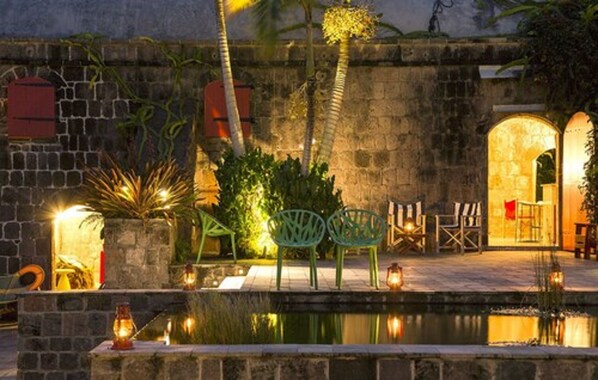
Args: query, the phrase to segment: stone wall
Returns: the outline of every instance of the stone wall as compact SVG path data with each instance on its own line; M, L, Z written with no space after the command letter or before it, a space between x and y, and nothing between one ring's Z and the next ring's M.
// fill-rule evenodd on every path
M407 345L282 345L209 346L185 345L169 347L157 342L137 342L135 352L117 352L109 350L110 342L105 342L91 352L91 374L93 379L102 380L125 378L133 373L139 378L172 380L183 378L208 380L231 379L318 379L325 380L370 379L389 380L434 379L551 379L568 378L589 379L598 375L598 349L582 349L555 347L499 347L477 346Z
M331 165L346 204L385 213L387 199L401 201L424 200L426 213L446 212L451 201L487 201L487 133L504 115L491 112L494 104L537 103L542 95L532 87L518 95L516 79L480 80L478 65L507 63L518 55L519 42L506 39L484 40L420 40L381 44L356 44L352 49L345 98ZM98 152L123 152L127 147L118 137L115 126L132 107L113 83L102 76L90 89L91 73L85 56L80 50L52 41L0 41L0 100L6 105L6 85L16 78L37 75L56 85L57 137L48 141L7 140L5 125L6 106L0 109L0 273L13 272L23 265L36 262L48 270L51 257L51 217L54 203L74 204L73 194L81 182L84 168L98 166ZM289 119L289 96L303 84L304 47L294 43L279 47L272 58L264 58L252 44L240 44L230 48L236 77L253 87L251 98L253 123L248 145L259 146L281 158L300 155L305 121ZM202 120L203 88L211 79L208 67L184 70L182 78L182 92L197 103L197 111L190 110L187 115L198 122L185 128L183 134L194 137L196 145L176 144L177 153L196 170L196 181L207 204L215 200L216 186L213 175L215 164L228 144L226 139L204 138ZM172 83L172 73L157 48L137 41L104 43L101 48L108 63L117 69L142 96L158 101L166 99ZM334 47L316 46L319 109L324 110L335 72L336 51ZM218 66L216 45L172 44L168 46L178 53L198 47L207 64ZM320 140L324 114L318 111L315 139Z
M169 265L173 259L175 244L174 233L170 225L164 220L155 220L144 221L132 219L105 219L104 229L105 271L105 285L107 289L153 289L170 288Z

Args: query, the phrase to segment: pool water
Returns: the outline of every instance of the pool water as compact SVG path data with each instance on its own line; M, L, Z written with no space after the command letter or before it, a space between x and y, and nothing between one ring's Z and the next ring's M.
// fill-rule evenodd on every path
M470 308L464 311L457 310L420 310L412 311L402 306L399 311L388 310L380 312L289 312L261 314L261 317L267 318L269 327L273 330L271 343L294 344L422 344L445 345L490 345L535 344L557 345L573 347L598 347L598 318L594 316L578 316L561 319L546 319L528 316L498 315L491 313L489 308L474 311ZM196 327L194 318L184 310L174 310L162 313L142 329L135 337L139 340L163 340L171 344L202 344L193 332Z

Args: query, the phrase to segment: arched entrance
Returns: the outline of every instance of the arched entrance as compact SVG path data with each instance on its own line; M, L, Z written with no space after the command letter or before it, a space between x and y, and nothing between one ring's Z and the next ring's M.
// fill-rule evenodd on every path
M588 134L592 127L588 115L582 112L577 112L570 120L567 125L564 133L563 152L563 209L562 213L563 249L570 250L574 250L575 238L574 222L578 222L582 223L587 222L586 216L581 207L583 199L583 194L579 187L581 185L584 175L584 164L588 161L589 157L586 151L586 146Z
M556 245L558 241L558 183L556 179L558 171L558 132L547 120L531 115L516 115L504 119L494 126L488 136L488 245L492 247L529 246L543 246Z

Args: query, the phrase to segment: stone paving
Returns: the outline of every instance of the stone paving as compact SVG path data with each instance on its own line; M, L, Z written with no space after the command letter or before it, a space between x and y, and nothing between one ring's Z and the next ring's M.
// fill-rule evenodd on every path
M405 280L403 291L423 292L438 291L470 292L533 291L534 274L533 257L540 251L489 251L482 254L470 253L463 255L457 253L425 254L379 254L380 288L388 290L385 285L386 269L392 262L398 262L403 268ZM565 274L566 289L577 291L598 291L598 261L592 260L575 259L572 252L557 252L557 256ZM367 255L365 251L360 255L346 256L343 274L343 291L370 291ZM307 262L285 261L283 265L281 291L309 291L309 269ZM254 291L276 291L276 265L271 266L253 266L249 272L241 290ZM331 260L317 262L318 272L319 290L335 290L335 262Z

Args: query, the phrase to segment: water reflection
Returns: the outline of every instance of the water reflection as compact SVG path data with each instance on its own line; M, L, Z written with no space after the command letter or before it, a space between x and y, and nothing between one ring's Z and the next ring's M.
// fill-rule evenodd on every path
M577 347L595 347L597 343L597 317L569 317L561 319L543 319L536 317L506 315L438 313L429 312L413 313L393 313L271 313L254 316L258 318L266 318L274 334L274 343L319 344L488 344L496 345L520 343L531 343ZM136 338L140 340L165 340L172 344L187 344L203 342L193 342L193 331L197 322L185 312L176 314L164 314L142 329Z

